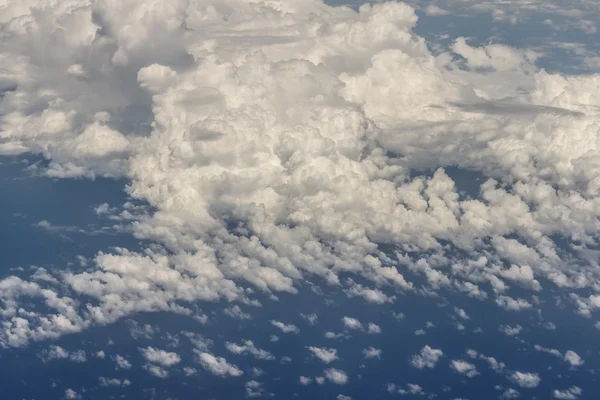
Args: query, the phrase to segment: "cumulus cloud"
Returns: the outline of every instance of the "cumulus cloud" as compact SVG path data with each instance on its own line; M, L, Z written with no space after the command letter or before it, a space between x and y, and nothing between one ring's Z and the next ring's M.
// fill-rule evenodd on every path
M323 362L323 363L328 364L338 359L337 353L337 349L327 348L320 348L312 346L308 346L307 349L312 352L315 356Z
M553 390L553 397L557 399L566 400L576 400L582 395L583 391L580 387L576 386L573 386L569 388L564 390Z
M196 353L198 360L204 369L210 372L215 375L220 376L225 376L229 375L235 377L240 376L244 373L237 366L228 363L225 358L215 356L209 353L197 351Z
M479 374L475 366L475 365L463 360L452 360L450 365L453 370L470 378L472 378Z
M568 350L565 354L563 359L573 367L577 367L582 365L584 362L582 358L575 352L570 350Z
M127 378L122 380L117 378L113 378L99 377L98 380L100 386L105 387L126 387L130 385L131 385L131 380L130 382Z
M343 317L342 319L345 327L353 330L362 329L363 326L361 322L354 318L348 317Z
M416 368L420 369L429 368L434 368L439 360L443 355L443 351L439 349L434 349L426 345L421 350L419 354L413 356L411 360L411 364Z
M371 334L378 334L382 332L382 331L379 325L373 323L369 323L367 328L367 332Z
M165 367L169 367L179 363L181 361L181 357L176 353L154 348L150 346L139 350L148 362L159 364Z
M515 382L518 385L523 388L534 388L538 386L541 381L541 379L537 373L533 373L516 371L510 375L511 380Z
M226 342L225 347L231 352L235 354L243 354L247 353L253 355L256 359L267 360L274 360L275 358L271 353L265 350L256 347L253 342L249 340L244 340L241 345L235 344L237 343Z
M344 385L348 382L348 378L347 374L343 371L338 369L333 368L329 368L325 370L325 377L333 383L340 385Z
M40 358L45 362L55 360L66 359L78 363L82 363L87 361L87 357L85 351L79 350L71 352L59 346L53 345L48 348L43 350L39 354Z
M57 178L125 177L128 195L149 205L142 218L132 218L130 228L136 238L154 242L141 252L119 248L94 256L85 270L65 270L61 280L7 276L0 281L2 316L1 347L16 347L110 323L137 312L169 311L190 316L189 303L222 300L257 306L253 292L297 294L299 282L315 279L342 286L347 294L377 305L392 302L398 293L416 288L405 276L423 275L427 292L448 288L480 301L492 297L498 306L514 312L534 308L527 299L510 297L512 284L537 292L550 285L563 289L595 288L600 276L585 252L599 234L600 155L596 145L600 81L596 75L554 75L536 67L537 52L496 44L478 46L464 38L454 38L441 54L431 53L428 43L413 32L417 19L414 9L398 1L365 6L357 10L327 6L320 1L257 2L201 0L192 8L183 0L73 2L40 2L2 14L5 35L0 39L3 94L0 118L0 154L37 153L49 161L38 173ZM477 172L483 177L474 198L463 198L448 171L450 166ZM588 315L600 307L600 296L571 297L579 312ZM432 16L445 14L450 6L427 4L423 11ZM223 312L238 319L251 318L235 304ZM559 238L581 249L568 256L558 244ZM297 327L276 321L272 324L287 333L299 332ZM360 321L347 318L345 328L362 329ZM42 299L44 309L27 307L31 298ZM381 251L379 245L399 245L393 255ZM351 275L361 284L339 278ZM107 215L107 206L96 210Z
M274 326L280 329L282 332L287 333L299 333L300 331L298 327L292 324L285 324L279 321L272 320L271 323Z
M382 351L383 350L372 347L368 347L368 348L363 349L363 354L365 358L380 358L381 356Z

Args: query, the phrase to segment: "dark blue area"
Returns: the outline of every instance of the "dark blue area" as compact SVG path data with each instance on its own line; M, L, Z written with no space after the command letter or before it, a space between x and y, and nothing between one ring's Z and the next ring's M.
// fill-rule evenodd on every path
M13 268L33 266L41 266L50 268L61 267L74 262L77 255L81 255L87 258L91 257L101 250L105 251L112 247L117 246L133 249L139 248L139 242L129 234L110 228L117 223L95 213L94 208L103 203L108 203L114 207L121 207L128 199L124 189L126 182L122 180L105 179L87 180L52 179L44 177L34 176L27 170L28 166L41 160L29 157L0 157L0 254L3 254L0 265L0 278L14 273ZM54 229L47 230L37 225L42 221L48 221Z

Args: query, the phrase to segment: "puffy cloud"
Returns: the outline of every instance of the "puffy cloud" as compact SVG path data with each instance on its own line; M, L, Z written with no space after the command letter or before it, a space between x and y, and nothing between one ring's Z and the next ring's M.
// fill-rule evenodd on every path
M309 346L308 349L310 351L319 359L326 364L328 364L338 359L337 353L337 349L327 348L320 348L312 346Z
M69 388L65 390L65 399L71 400L76 399L80 399L81 397L79 394L72 389L70 388Z
M274 326L280 329L282 332L287 333L299 333L300 331L298 327L292 324L285 324L279 321L272 320L271 323Z
M274 360L275 358L271 353L265 350L257 348L252 341L248 340L244 340L241 345L229 342L226 342L225 347L231 352L235 354L241 354L248 353L252 355L257 359L268 360Z
M300 384L306 386L311 384L312 383L312 379L310 377L300 376L299 379Z
M365 358L380 358L381 356L382 351L383 350L372 347L368 347L368 348L363 349L363 354Z
M382 331L379 325L373 323L369 323L368 325L367 332L371 334L378 334Z
M416 368L420 369L429 368L434 368L439 360L443 355L443 351L439 349L434 349L427 345L423 347L418 355L414 355L411 360L411 364Z
M563 359L573 367L577 367L582 365L584 362L582 358L575 352L570 350L568 350L565 354Z
M203 368L208 371L215 375L220 376L224 376L228 375L237 377L242 375L244 373L237 366L228 363L224 358L220 357L216 357L209 353L197 351L195 350L199 361Z
M362 323L356 319L355 318L347 317L343 317L342 319L345 327L351 329L355 330L358 329L362 329Z
M508 336L514 336L519 334L522 332L523 328L522 326L517 324L518 325L512 326L506 325L502 325L499 327L499 331Z
M452 360L450 365L453 370L470 378L472 378L479 374L475 366L475 365L463 360Z
M181 357L176 353L154 348L149 346L140 350L142 354L146 360L152 363L159 364L165 367L170 367L177 364L181 361Z
M125 387L131 385L131 381L127 379L121 380L117 378L112 378L100 377L98 378L99 384L100 386L105 387Z
M344 385L348 382L348 378L347 374L343 371L338 369L333 368L329 368L325 370L325 377L333 383L340 385Z
M232 305L234 306L229 307L224 310L224 313L230 317L242 320L246 320L251 319L251 315L242 311L240 307L237 305Z
M357 275L362 284L348 284L345 293L379 305L394 300L394 292L414 289L402 273L404 266L426 278L428 291L447 287L483 301L489 295L480 288L491 286L497 306L516 311L533 307L528 301L503 295L513 283L538 292L541 280L562 288L594 288L599 279L592 261L571 269L582 259L600 229L598 219L600 184L597 138L600 79L594 75L565 76L546 72L535 67L536 53L499 44L479 46L457 37L443 54L432 55L426 42L412 31L418 18L411 6L395 2L364 6L357 10L330 7L317 0L260 3L232 0L223 8L217 0L199 0L194 8L182 0L150 2L51 2L40 14L35 7L12 8L2 16L6 34L0 41L3 94L0 141L0 154L41 153L50 163L39 172L55 177L126 177L129 196L148 203L147 215L130 221L133 235L159 244L138 253L122 249L96 255L86 271L74 270L63 275L68 294L90 297L89 303L61 296L52 279L5 277L0 284L3 317L0 346L22 346L33 340L48 340L141 312L165 311L191 314L182 304L222 300L253 305L248 285L267 294L296 293L299 282L318 278L340 286L340 276ZM475 198L463 199L446 169L451 166L480 172L484 177ZM600 307L598 295L574 300L581 313L588 314ZM48 310L32 311L15 306L21 298L42 298ZM556 237L576 239L581 251L564 257ZM493 5L484 1L476 10L501 10L506 18L517 14L513 4ZM443 15L453 4L424 5L428 15ZM379 244L401 244L394 257L379 250ZM242 320L250 317L236 305L224 312ZM431 176L414 176L413 170L435 170ZM457 249L469 253L467 260L455 256ZM550 13L557 7L542 5Z
M156 365L148 364L146 364L142 367L145 369L151 374L156 377L164 379L164 378L168 377L169 373L166 369L160 366Z
M553 391L553 397L557 399L568 400L576 400L582 395L583 391L580 387L576 386L573 386L569 388L564 390L557 390L557 389Z
M531 308L532 307L531 303L523 299L515 299L508 296L498 296L496 299L496 304L501 307L507 310L514 311L519 311Z
M516 371L510 375L511 380L515 382L518 385L523 388L534 388L538 386L541 380L541 379L537 373L533 373Z
M315 314L314 313L306 315L302 313L299 315L304 319L311 325L316 325L318 321L318 316Z
M126 359L122 356L121 355L117 355L113 357L113 359L117 365L117 369L130 369L132 366L131 362Z

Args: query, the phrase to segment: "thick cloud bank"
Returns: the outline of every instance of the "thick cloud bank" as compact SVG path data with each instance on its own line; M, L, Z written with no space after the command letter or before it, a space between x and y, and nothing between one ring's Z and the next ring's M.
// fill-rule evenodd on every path
M378 304L392 302L404 290L431 295L438 289L455 290L515 312L532 308L531 294L558 287L567 291L574 309L587 316L600 305L596 239L600 226L600 75L565 76L549 74L535 66L537 52L496 44L475 48L464 38L455 38L450 48L434 56L424 39L412 33L418 19L410 6L392 2L359 8L330 7L317 0L95 0L22 0L0 8L0 86L0 154L40 153L50 161L48 168L36 172L53 177L126 177L128 194L149 204L153 212L134 219L133 234L156 243L140 254L124 249L98 254L87 270L56 272L58 280L10 276L0 282L3 321L0 344L12 347L110 322L134 312L165 310L192 315L190 303L222 300L257 304L255 293L296 293L305 282L343 286L347 294ZM466 195L449 175L448 168L479 172L485 179L471 183L475 196ZM235 374L238 369L207 353L201 353L202 366L219 374ZM46 305L30 309L19 306L22 298L38 298ZM342 384L340 376L331 371L328 378Z

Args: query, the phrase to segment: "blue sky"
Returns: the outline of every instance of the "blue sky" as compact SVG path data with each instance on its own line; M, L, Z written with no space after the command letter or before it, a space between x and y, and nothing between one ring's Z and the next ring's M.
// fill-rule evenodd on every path
M0 386L6 399L240 399L244 398L303 399L593 399L598 388L599 356L596 344L600 303L599 245L600 81L596 22L600 9L594 1L548 2L532 8L523 0L476 3L460 0L363 3L313 0L265 1L57 1L52 4L33 0L9 3L0 13L0 93L0 330Z

